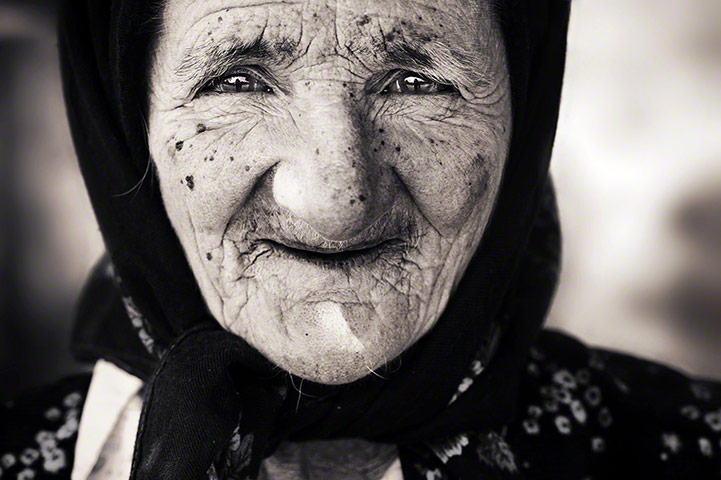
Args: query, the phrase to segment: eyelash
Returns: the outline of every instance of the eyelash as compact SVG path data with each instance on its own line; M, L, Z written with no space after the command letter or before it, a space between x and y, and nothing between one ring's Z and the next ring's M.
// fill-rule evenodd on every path
M458 91L453 85L436 81L424 75L406 70L396 70L390 76L390 80L385 83L379 93L383 95L401 94L412 95L428 95L457 93ZM206 93L230 94L237 93L258 93L273 94L274 90L263 77L252 69L248 68L235 71L215 78L206 84L198 91L198 95ZM223 83L233 79L237 81L230 83ZM414 80L409 86L408 80Z
M385 95L390 94L425 95L456 93L459 91L453 85L436 81L424 75L412 71L401 70L394 73L391 77L390 81L382 88L380 93ZM411 88L407 83L400 83L412 78L420 80L419 82L414 82ZM422 88L429 88L433 91L421 91ZM396 89L393 91L389 90L392 88ZM421 85L425 83L425 87Z
M198 95L205 93L256 93L273 93L274 90L263 77L264 76L250 68L237 70L217 77L206 84L198 91ZM232 84L227 84L223 82L233 79L245 78L245 81L237 81ZM245 87L250 88L249 90L240 90Z

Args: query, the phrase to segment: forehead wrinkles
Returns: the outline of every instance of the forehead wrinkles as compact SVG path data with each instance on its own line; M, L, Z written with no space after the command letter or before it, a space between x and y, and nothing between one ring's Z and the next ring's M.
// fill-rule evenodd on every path
M499 27L492 13L492 7L489 0L447 1L437 0L428 2L403 0L385 2L350 0L339 0L337 22L340 26L337 37L340 44L350 54L376 67L391 64L399 64L405 67L414 66L420 69L433 67L436 71L456 73L467 84L490 83L494 64L501 60L502 38Z
M422 55L414 55L420 66L424 66L423 55L434 58L436 66L455 70L470 78L479 69L468 67L481 65L486 48L482 43L492 37L490 30L493 25L489 0L414 1L410 0L307 0L303 1L263 0L248 1L234 0L170 0L166 5L164 15L163 50L170 50L170 58L165 57L160 68L167 71L168 62L178 64L181 58L198 46L206 46L229 38L242 39L250 43L259 36L271 43L290 38L296 51L291 64L304 57L302 64L320 63L327 56L342 56L349 62L375 68L386 66L396 58L411 56L405 46L412 43Z
M211 17L215 19L234 10L251 11L257 12L277 8L289 7L294 8L302 8L306 0L167 0L163 8L161 33L167 36L170 31L175 33L173 40L178 40L190 32L195 31L202 28L204 22Z

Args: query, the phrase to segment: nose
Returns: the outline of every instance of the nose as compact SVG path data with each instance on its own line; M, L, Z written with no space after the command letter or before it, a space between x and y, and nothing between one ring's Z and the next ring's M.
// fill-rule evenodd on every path
M367 128L357 107L339 94L334 96L327 92L322 98L309 98L299 106L296 114L297 140L290 142L276 169L273 179L273 198L278 205L287 210L295 217L303 221L328 240L347 240L356 236L369 226L387 209L392 205L395 193L394 178L390 169L377 160L378 155L372 152L372 129Z

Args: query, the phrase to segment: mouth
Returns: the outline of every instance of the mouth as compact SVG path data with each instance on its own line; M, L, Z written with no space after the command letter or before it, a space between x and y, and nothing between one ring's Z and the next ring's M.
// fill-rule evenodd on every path
M341 249L325 248L320 248L293 242L281 242L273 240L265 239L259 242L272 249L280 257L326 267L343 267L364 265L375 261L384 256L389 257L405 253L406 243L398 239L392 239L366 244L347 246Z

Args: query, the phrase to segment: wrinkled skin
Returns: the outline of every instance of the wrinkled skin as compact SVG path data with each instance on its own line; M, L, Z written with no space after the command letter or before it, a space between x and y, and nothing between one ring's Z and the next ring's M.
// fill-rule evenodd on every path
M488 0L413 1L309 0L288 1L212 0L169 0L162 15L164 25L156 45L151 77L149 147L159 177L164 203L211 313L224 328L240 336L282 368L305 379L332 384L351 382L379 369L424 335L437 321L480 240L497 194L510 138L510 88L503 41Z

